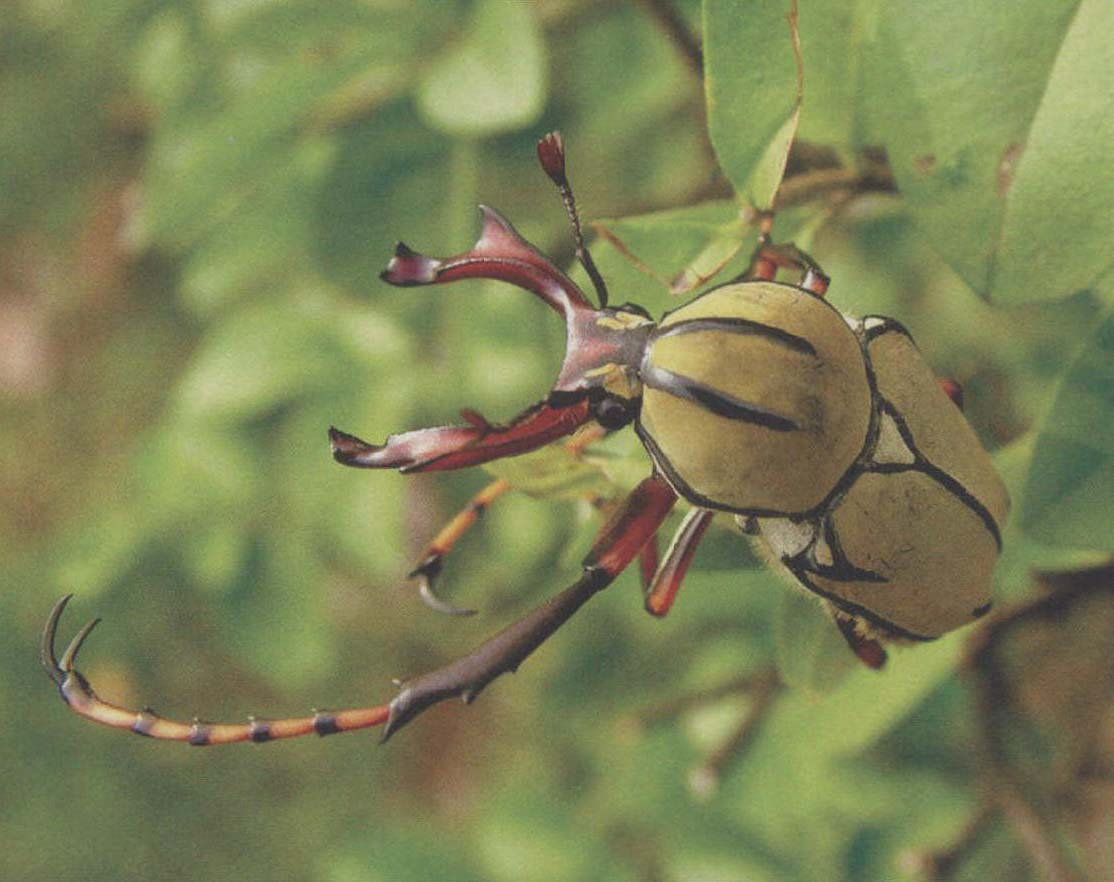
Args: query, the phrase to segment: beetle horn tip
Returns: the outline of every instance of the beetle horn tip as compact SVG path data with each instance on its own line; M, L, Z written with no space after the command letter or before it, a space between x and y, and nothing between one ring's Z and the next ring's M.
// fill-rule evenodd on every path
M342 431L334 427L330 427L328 433L333 457L337 462L347 465L363 465L364 458L382 449L383 448L370 444L355 436Z
M418 286L435 282L442 262L413 250L400 240L395 247L394 253L386 267L380 274L380 278L387 283L401 287Z

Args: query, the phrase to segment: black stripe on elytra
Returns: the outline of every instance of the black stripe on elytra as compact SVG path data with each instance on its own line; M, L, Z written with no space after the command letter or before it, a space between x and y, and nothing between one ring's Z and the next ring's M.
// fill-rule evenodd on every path
M747 319L736 317L718 317L716 318L699 318L680 321L663 328L659 327L652 335L652 340L680 334L710 331L717 331L733 334L762 336L798 353L816 356L816 350L809 341L784 329Z
M749 508L736 508L711 499L697 492L681 478L672 463L653 439L645 430L640 421L636 421L634 425L635 431L654 463L657 469L677 493L692 504L702 507L730 513L761 518L787 517L790 513L780 510Z
M888 316L868 315L862 318L864 342L868 344L881 335L892 332L900 333L916 346L914 339L908 329L898 320ZM867 329L865 324L872 319L878 319L879 323Z
M789 419L752 403L740 400L686 377L653 365L642 365L641 376L644 384L652 388L695 403L717 415L730 419L755 424L774 431L784 432L798 430L799 426Z
M915 458L913 464L869 464L863 471L887 474L909 471L917 471L931 478L944 487L981 520L993 537L1000 553L1003 546L999 526L990 511L955 478L926 459L916 446L912 433L904 419L889 402L880 396L881 410L893 419L904 442Z
M879 573L861 568L852 563L843 548L835 531L832 519L828 516L823 523L823 537L832 555L832 564L821 563L816 557L816 547L820 537L819 530L805 549L792 557L782 559L784 564L794 573L806 570L816 575L836 581L845 582L854 581L875 584L887 582L887 578Z
M939 638L935 636L928 636L909 631L882 617L875 612L819 587L809 579L807 571L787 565L789 570L805 588L830 602L846 613L858 617L883 630L892 636L920 642L929 642Z
M264 721L252 719L249 722L249 734L250 740L254 743L264 743L270 740L272 736L270 724Z

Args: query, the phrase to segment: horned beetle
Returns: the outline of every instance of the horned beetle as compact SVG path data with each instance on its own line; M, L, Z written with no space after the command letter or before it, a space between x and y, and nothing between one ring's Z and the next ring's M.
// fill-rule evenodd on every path
M555 131L538 142L538 160L563 197L575 236L577 255L597 290L597 309L572 280L529 243L497 212L482 205L482 235L470 251L444 259L428 257L400 243L381 278L395 286L420 286L480 278L501 280L531 292L564 319L567 354L547 398L500 426L464 410L465 424L404 432L377 446L330 428L333 457L343 465L415 473L468 467L540 448L594 423L600 433L632 425L653 461L652 473L633 490L600 530L576 582L457 661L404 683L390 704L294 718L233 724L184 723L115 706L99 698L73 663L95 621L85 625L57 660L53 640L69 596L57 602L43 633L42 660L71 710L93 721L152 737L200 745L330 734L384 724L386 738L431 705L455 695L470 703L491 680L516 668L595 594L609 585L650 543L680 497L691 505L646 591L646 607L658 616L667 613L713 514L727 512L803 587L818 596L859 658L870 667L883 666L885 641L928 641L977 618L989 609L990 585L1009 505L1006 489L961 411L958 385L936 380L905 328L891 318L844 316L825 299L829 279L807 253L762 237L745 272L655 321L637 305L609 306L606 286L583 242L560 135ZM467 524L466 516L449 528L417 574L428 589L443 554ZM776 280L779 268L799 273L799 285ZM507 487L496 484L477 505L486 504Z

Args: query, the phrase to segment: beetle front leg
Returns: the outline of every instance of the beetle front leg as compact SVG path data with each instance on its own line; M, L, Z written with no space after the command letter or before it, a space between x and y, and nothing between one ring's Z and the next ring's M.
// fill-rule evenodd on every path
M399 694L389 704L331 712L320 711L303 717L231 723L184 722L163 718L149 709L129 710L101 699L75 665L78 651L99 620L87 622L58 659L54 647L59 620L70 598L69 594L57 601L44 628L40 659L68 707L79 715L103 725L162 740L176 740L199 746L244 742L262 742L312 734L328 735L386 724L384 740L431 705L459 695L469 704L487 684L503 673L512 672L589 599L612 582L635 557L665 519L677 499L667 482L655 475L644 480L605 525L583 564L583 574L576 583L494 636L466 656L446 666L403 683Z
M694 508L685 517L645 593L645 609L655 616L664 617L671 608L700 542L714 515L711 509Z

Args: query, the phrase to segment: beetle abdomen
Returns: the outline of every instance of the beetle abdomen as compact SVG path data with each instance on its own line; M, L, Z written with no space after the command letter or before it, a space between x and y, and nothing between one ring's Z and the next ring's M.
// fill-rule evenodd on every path
M839 313L815 295L795 287L771 282L746 282L719 287L670 314L652 335L642 364L643 400L637 430L657 463L678 492L698 505L741 513L762 515L803 513L820 504L862 452L870 424L871 393L861 346Z

